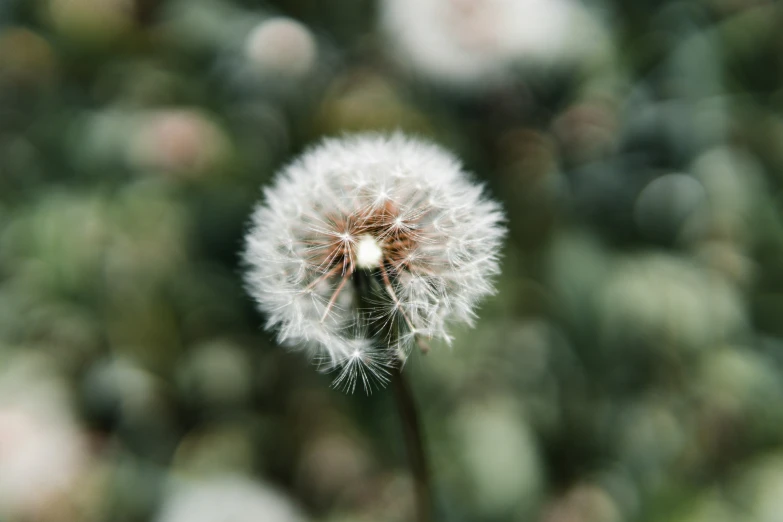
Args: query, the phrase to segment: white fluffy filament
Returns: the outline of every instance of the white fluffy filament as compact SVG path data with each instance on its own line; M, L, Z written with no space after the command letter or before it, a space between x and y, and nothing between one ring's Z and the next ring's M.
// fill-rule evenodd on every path
M436 146L398 134L388 136L368 134L325 141L282 170L253 214L253 224L246 241L247 287L268 319L267 327L276 329L281 342L307 347L331 369L338 369L337 384L352 390L359 380L368 391L374 382L384 383L388 366L399 363L411 345L435 338L449 341L448 324L455 322L472 323L478 301L493 292L492 277L497 274L499 253L505 230L500 206L485 196L482 187L472 182L453 155ZM362 272L384 290L368 299L359 295L358 280ZM382 340L370 330L386 332Z

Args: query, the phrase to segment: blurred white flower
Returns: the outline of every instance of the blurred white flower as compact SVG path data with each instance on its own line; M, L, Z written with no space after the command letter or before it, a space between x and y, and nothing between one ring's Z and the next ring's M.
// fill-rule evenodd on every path
M294 77L303 76L312 70L316 60L317 50L315 39L307 27L297 21L283 17L274 17L263 21L250 32L245 43L245 52L250 61L259 68L262 73L269 75L278 75Z
M149 112L139 117L128 145L127 155L129 163L137 168L165 171L176 174L193 175L205 174L218 165L225 155L228 147L227 139L220 129L207 115L196 109L180 108L168 108Z
M304 518L290 501L280 493L250 479L239 476L227 475L176 483L167 496L159 513L155 520L159 522L220 522L224 521L241 522L302 522Z
M465 87L487 86L507 82L512 76L515 68L521 65L546 65L565 62L570 63L582 62L607 50L607 32L583 6L571 0L383 0L381 7L381 23L399 58L427 77Z
M336 382L352 390L359 378L367 389L375 378L384 381L387 373L385 368L403 358L411 344L434 338L449 340L448 323L472 323L477 302L493 292L492 277L497 273L499 252L505 231L500 206L485 196L481 185L473 183L454 156L439 147L398 134L388 136L369 134L327 140L284 169L255 211L244 256L249 268L246 277L249 290L268 317L268 327L278 329L280 341L310 347L313 353L327 362L327 368L341 370Z
M0 375L0 518L39 520L52 505L72 496L79 479L87 471L88 455L86 440L73 417L66 399L66 391L60 382L46 373L40 361L34 358L20 358L3 362L3 369Z

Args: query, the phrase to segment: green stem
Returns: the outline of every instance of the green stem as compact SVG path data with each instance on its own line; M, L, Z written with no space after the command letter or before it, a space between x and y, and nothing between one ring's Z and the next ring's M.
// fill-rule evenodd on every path
M432 520L433 510L432 489L429 468L424 447L423 434L417 409L411 389L400 368L396 368L393 372L392 379L392 385L394 392L394 396L401 422L414 483L417 517L417 522L428 522Z
M398 361L398 365L392 370L391 380L393 392L399 415L414 484L417 517L415 522L431 522L433 518L433 505L431 481L424 443L424 439L417 408L411 389L401 370L402 361ZM380 270L374 273L363 270L358 270L353 274L359 309L369 311L373 309L372 300L372 295L385 295L383 282L379 280L383 275ZM389 336L383 331L372 332L375 339L393 339L393 328Z

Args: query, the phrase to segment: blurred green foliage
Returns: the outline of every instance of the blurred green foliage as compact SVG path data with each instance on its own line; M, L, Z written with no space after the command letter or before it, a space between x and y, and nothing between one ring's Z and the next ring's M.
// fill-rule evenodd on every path
M594 1L583 4L603 39L592 55L521 66L502 82L460 86L408 64L392 41L407 36L380 26L381 5L369 0L1 0L0 5L0 521L223 521L231 504L236 520L411 521L412 495L400 430L388 392L344 396L305 358L277 347L242 287L238 257L250 210L277 168L320 137L352 131L400 129L429 137L454 150L507 209L510 232L498 294L484 305L476 329L459 331L455 343L412 358L406 367L420 402L436 479L437 520L575 522L779 522L783 508L783 132L783 6L773 0ZM173 492L191 482L200 484L193 494ZM569 40L569 50L591 43Z

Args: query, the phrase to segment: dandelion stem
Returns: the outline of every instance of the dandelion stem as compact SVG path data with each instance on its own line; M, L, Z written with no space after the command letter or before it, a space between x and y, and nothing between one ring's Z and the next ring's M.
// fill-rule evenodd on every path
M410 386L402 372L402 368L398 367L393 370L391 379L394 392L394 396L401 422L414 484L417 515L416 522L431 522L433 513L432 487L427 458L424 445L423 434L415 401Z

